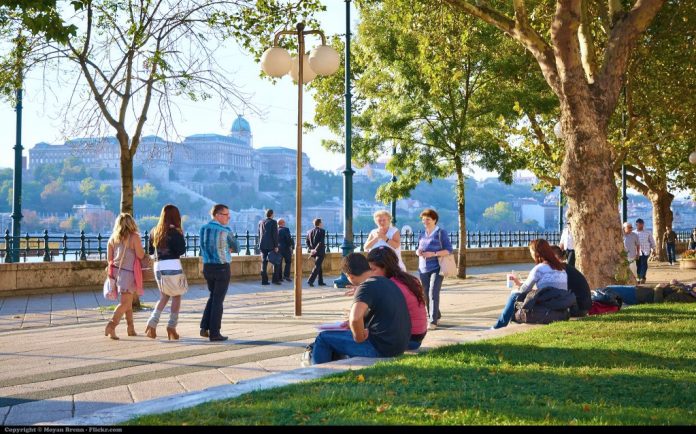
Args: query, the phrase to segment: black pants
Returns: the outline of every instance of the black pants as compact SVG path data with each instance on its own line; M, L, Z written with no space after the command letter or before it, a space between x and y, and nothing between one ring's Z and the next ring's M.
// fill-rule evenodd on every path
M568 249L565 251L566 255L566 261L568 265L575 266L575 253L574 249L572 250L568 250Z
M223 310L223 304L229 285L231 275L230 268L230 264L203 264L203 273L207 283L210 294L203 315L200 325L201 329L208 330L211 337L220 335L221 325Z
M290 272L292 260L292 250L282 250L281 248L280 252L281 256L282 256L283 260L280 267L284 268L283 269L283 277L285 278L289 278L290 276Z
M313 284L316 278L318 277L318 284L324 284L323 275L322 265L325 255L318 255L314 257L315 265L312 271L308 281L309 283Z
M262 283L268 283L267 265L269 264L268 256L272 249L261 249L262 259L262 268L261 273ZM272 282L281 282L281 265L273 265L273 271Z

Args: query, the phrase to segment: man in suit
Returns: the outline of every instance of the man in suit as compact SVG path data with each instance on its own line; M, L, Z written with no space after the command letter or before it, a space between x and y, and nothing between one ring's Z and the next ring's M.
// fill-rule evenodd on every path
M292 239L289 228L285 227L285 220L281 218L278 220L279 252L283 258L284 266L284 271L283 276L286 281L293 281L290 277L290 270L292 259L292 255L294 247L293 239Z
M273 218L273 210L269 208L266 212L266 219L261 221L259 224L259 242L258 246L262 255L262 268L261 273L262 281L262 285L269 285L268 277L267 273L268 257L271 251L278 253L279 249L278 224ZM272 283L277 284L281 284L281 271L280 266L273 265Z
M318 218L314 220L314 228L307 232L306 240L306 244L310 252L310 256L314 258L315 264L308 281L309 286L313 288L315 279L318 277L318 286L326 286L323 280L322 264L325 256L325 236L326 232L323 228L322 220Z

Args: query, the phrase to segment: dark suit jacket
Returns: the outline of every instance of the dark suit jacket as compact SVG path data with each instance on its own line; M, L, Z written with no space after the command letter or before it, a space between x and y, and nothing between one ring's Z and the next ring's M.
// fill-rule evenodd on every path
M279 250L285 253L292 252L294 245L290 232L289 228L285 227L279 227L278 231L279 241Z
M322 228L316 227L307 232L306 241L307 247L311 250L315 249L317 252L317 256L325 256L325 237L326 231Z
M271 218L267 218L259 223L259 249L264 250L271 250L276 248L279 246L278 233L278 229L277 222Z

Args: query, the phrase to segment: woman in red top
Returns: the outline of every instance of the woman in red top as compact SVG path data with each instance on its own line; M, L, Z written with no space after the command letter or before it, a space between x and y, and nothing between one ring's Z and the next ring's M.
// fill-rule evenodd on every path
M383 276L391 279L401 290L406 300L411 320L411 336L408 348L410 350L414 350L419 348L423 339L427 333L428 321L423 287L419 279L402 270L399 265L399 259L393 250L385 246L381 246L373 249L369 252L367 258L374 275Z

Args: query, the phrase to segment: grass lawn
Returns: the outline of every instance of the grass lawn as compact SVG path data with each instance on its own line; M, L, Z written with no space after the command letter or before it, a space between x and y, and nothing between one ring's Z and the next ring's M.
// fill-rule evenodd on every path
M696 424L696 304L654 304L629 308L618 313L553 324L520 334L474 343L444 347L414 356L406 356L359 371L348 372L297 385L247 394L235 399L212 402L184 410L136 419L128 424L138 425L232 425L236 424L267 425L305 425L414 424L418 425L503 424L640 424Z

